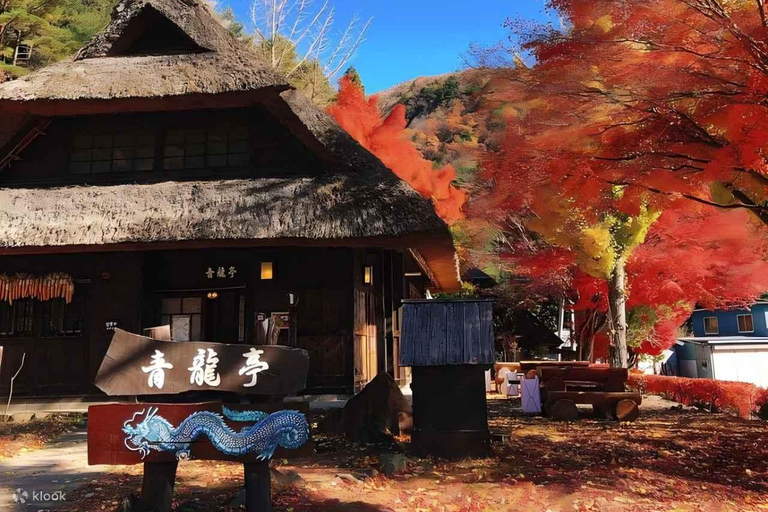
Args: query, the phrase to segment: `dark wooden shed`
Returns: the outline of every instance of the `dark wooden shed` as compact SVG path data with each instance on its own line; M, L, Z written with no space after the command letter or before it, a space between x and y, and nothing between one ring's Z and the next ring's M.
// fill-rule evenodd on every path
M490 437L488 427L484 375L485 370L494 363L493 300L404 300L400 365L412 367L414 430L412 438L413 450L421 454L450 457L481 456L488 453Z

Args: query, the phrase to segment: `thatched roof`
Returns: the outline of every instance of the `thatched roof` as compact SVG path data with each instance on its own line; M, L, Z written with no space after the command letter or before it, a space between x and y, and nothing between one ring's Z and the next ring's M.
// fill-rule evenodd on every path
M239 53L227 59L216 53L185 55L133 57L113 57L90 60L61 62L24 77L0 85L0 100L26 101L33 100L61 100L163 97L196 93L210 94L251 89L255 90L270 86L283 85L271 71L256 67Z
M267 67L257 56L229 34L214 17L206 3L193 0L123 0L115 9L111 24L90 42L72 59L52 65L22 78L0 85L0 101L66 100L164 97L197 93L208 94L262 89L269 87L284 89L288 87L287 81ZM135 39L133 23L141 23L148 13L165 18L183 32L198 49L174 55L126 55L123 48L127 44L122 38Z
M119 249L121 244L151 244L193 241L211 241L298 245L323 241L322 245L357 246L374 238L384 239L383 245L423 246L428 252L435 243L444 243L447 238L438 236L446 226L429 211L428 203L413 201L410 189L405 186L395 187L353 176L338 175L318 178L264 179L246 179L101 186L80 186L40 189L0 188L0 252L47 247L88 249L98 246L114 246L112 250ZM455 287L448 272L438 283L445 288Z
M129 25L134 21L147 9L153 9L175 25L201 49L219 53L230 53L243 50L238 41L232 37L224 26L218 22L208 3L195 0L122 0L114 9L111 23L78 52L75 60L80 60L113 56L121 52L120 42L129 30Z
M147 243L192 240L228 240L294 238L331 239L404 236L410 233L435 231L441 228L440 220L429 215L423 203L413 201L405 186L394 190L385 184L368 182L354 177L337 175L319 178L261 179L244 179L99 186L78 186L42 189L0 189L0 244L1 248L77 245L98 245L136 242Z
M334 120L261 63L258 57L231 36L214 18L208 7L199 0L123 0L114 11L112 23L73 58L0 86L0 147L2 160L39 118L131 111L153 111L198 108L248 107L258 102L320 158L324 166L321 177L281 179L272 178L28 189L0 189L0 253L28 253L53 248L63 250L118 250L126 244L159 244L209 241L254 244L319 243L340 246L389 246L415 249L430 268L431 273L442 289L453 290L459 285L455 253L448 228L436 214L430 201L423 198L340 128ZM153 23L174 36L184 50L172 55L136 55L126 49L134 48Z

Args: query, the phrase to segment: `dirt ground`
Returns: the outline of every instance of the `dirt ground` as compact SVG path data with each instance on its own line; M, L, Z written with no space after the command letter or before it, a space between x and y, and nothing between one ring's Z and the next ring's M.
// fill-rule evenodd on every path
M273 477L275 510L283 512L383 512L465 512L532 511L540 512L639 511L697 512L702 511L768 511L768 424L688 408L682 409L653 396L645 400L640 421L623 424L586 418L571 424L556 423L540 417L528 417L521 414L518 400L489 399L489 418L492 432L510 437L494 444L492 457L449 462L411 457L406 442L387 445L358 445L337 437L315 435L317 455L305 460L272 461L281 474ZM190 462L180 465L177 487L177 511L244 511L236 498L242 483L241 465L209 462ZM114 468L67 495L67 504L51 510L77 512L115 510L123 497L139 490L142 466ZM409 458L406 471L396 476L382 476L377 470L381 453L403 453Z
M17 456L21 454L40 449L52 440L63 434L72 430L85 421L85 414L58 414L41 419L25 422L5 422L0 419L0 460Z

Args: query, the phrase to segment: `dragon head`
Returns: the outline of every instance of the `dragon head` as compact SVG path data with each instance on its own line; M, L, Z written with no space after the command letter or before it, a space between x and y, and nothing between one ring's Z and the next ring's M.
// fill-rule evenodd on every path
M125 447L132 451L138 451L141 455L142 460L147 456L152 448L151 441L154 436L153 434L157 427L155 424L162 421L162 418L156 416L158 408L148 408L135 413L132 418L124 423L122 430L127 435L124 441ZM146 414L143 420L136 422L137 417L144 415L146 411Z

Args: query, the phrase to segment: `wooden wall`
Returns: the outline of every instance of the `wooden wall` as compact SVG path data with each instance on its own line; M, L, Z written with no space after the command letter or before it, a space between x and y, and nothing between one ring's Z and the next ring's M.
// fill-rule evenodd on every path
M27 354L25 365L15 385L15 396L67 396L98 393L92 383L111 337L106 323L115 322L118 327L136 333L161 324L161 300L168 297L205 297L208 291L217 291L219 298L213 301L204 300L204 307L214 306L230 319L219 323L218 331L205 330L207 341L239 343L239 296L245 300L245 343L256 343L255 327L257 314L290 313L293 331L285 331L279 342L305 349L311 354L307 392L349 392L360 389L380 372L387 372L401 384L406 384L410 369L399 367L402 300L412 284L404 278L405 256L398 251L331 248L275 248L186 250L0 257L0 272L45 274L58 271L70 273L76 281L76 294L84 297L84 325L80 336L61 338L0 338L4 351L0 372L0 394L7 393L8 383L23 354ZM208 279L206 270L235 267L234 277ZM274 276L273 280L261 280L260 271L262 261L273 262ZM374 267L373 285L363 284L363 270L366 265ZM288 302L289 291L299 298L294 308Z
M225 299L228 288L235 288L245 296L246 343L256 343L255 334L256 315L262 314L268 317L273 313L289 313L296 333L289 337L286 330L279 343L306 349L310 353L309 389L346 391L351 370L352 320L352 299L351 280L352 250L346 249L259 248L255 249L188 250L148 253L144 283L148 294L147 301L153 314L147 313L144 323L146 328L160 323L159 300L165 296L197 294L204 295L207 290L218 290L220 301ZM215 270L220 266L228 270L233 265L237 271L234 277L208 279L205 273L208 268ZM260 277L261 262L273 262L274 279L264 281ZM236 325L233 325L228 336L207 341L238 342ZM290 291L298 297L297 306L291 307L288 297Z
M493 300L482 299L472 300L414 300L406 301L403 313L403 333L400 363L405 366L421 366L491 364L495 361L493 326Z
M355 252L354 277L355 312L354 365L354 388L357 392L379 373L388 373L401 385L405 385L409 377L409 370L399 366L400 334L402 311L402 300L406 297L407 281L404 274L406 256L401 252L389 250L359 250ZM367 286L363 281L364 269L367 265L373 268L373 283Z
M59 271L69 273L76 281L75 294L83 298L87 316L80 336L61 338L0 338L0 344L4 347L2 363L0 367L0 395L8 393L10 379L21 363L22 355L26 353L24 366L15 382L14 396L35 395L69 395L97 392L92 383L112 335L106 328L107 322L116 322L120 328L137 332L141 326L141 311L142 281L141 277L142 257L140 253L99 254L4 257L0 258L0 272L8 273L23 272L41 274Z
M283 126L262 108L254 107L249 109L233 109L144 113L55 118L44 135L39 136L21 155L21 160L2 172L0 183L6 185L79 184L120 183L185 179L236 177L295 176L313 175L320 167L316 157ZM170 128L209 128L217 122L226 122L236 126L247 126L250 134L250 164L244 167L199 169L175 171L162 169L164 134ZM73 149L75 136L79 134L138 130L148 126L156 128L155 149L155 170L120 173L112 172L97 174L74 174L70 172L70 154Z
M0 257L0 273L28 272L43 274L56 271L68 272L77 280L76 293L85 295L85 324L80 336L63 338L0 338L4 351L0 374L0 394L7 393L8 383L23 354L27 354L25 365L15 384L15 396L61 396L97 393L92 383L111 337L106 322L117 322L118 327L136 333L160 323L159 303L162 297L205 295L207 290L239 289L246 297L246 343L254 343L255 313L291 312L297 335L286 341L309 351L311 360L309 388L342 392L350 390L352 339L352 251L347 249L315 249L281 248L277 249L198 250ZM234 278L208 280L205 272L209 267L234 266L237 271ZM260 261L273 261L275 273L273 281L260 280ZM216 341L237 342L237 325L224 338ZM292 309L288 302L288 291L296 293L300 302Z
M378 341L379 333L376 320L376 287L364 284L364 270L366 266L373 266L376 262L376 253L357 249L354 253L353 273L354 313L353 372L352 386L355 392L359 391L378 374ZM377 277L374 272L374 283Z

